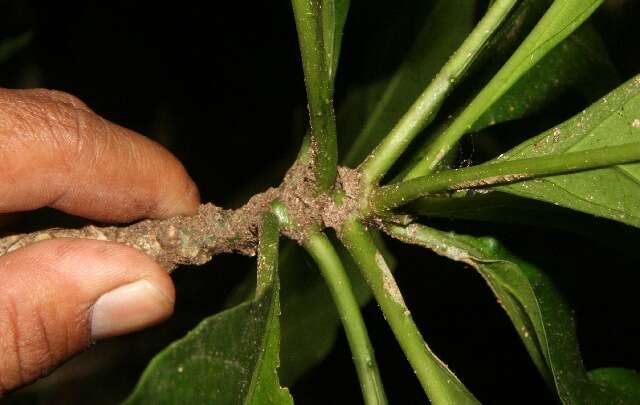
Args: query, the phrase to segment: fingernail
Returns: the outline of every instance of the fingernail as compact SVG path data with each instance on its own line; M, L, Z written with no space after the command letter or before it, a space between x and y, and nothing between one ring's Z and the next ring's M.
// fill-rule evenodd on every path
M98 340L113 336L125 334L151 326L167 318L172 313L174 302L157 287L147 280L143 279L117 288L102 295L94 304L91 317L91 332L93 340Z

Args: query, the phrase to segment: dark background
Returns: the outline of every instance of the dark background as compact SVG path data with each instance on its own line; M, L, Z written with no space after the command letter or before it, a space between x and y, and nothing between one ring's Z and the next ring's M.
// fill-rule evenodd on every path
M0 40L29 31L34 35L28 46L0 67L0 87L50 87L77 95L104 117L156 139L177 154L199 186L203 200L229 207L237 206L253 193L277 184L294 157L306 126L305 93L293 19L288 1L254 0L247 2L176 2L106 1L60 2L25 0L0 0ZM418 324L431 346L485 404L549 404L554 401L535 369L512 327L481 278L470 270L425 251L389 243L399 260L397 279ZM639 260L637 256L638 233L620 225L607 228L625 242L617 247L602 235L581 236L563 231L523 226L439 220L431 222L441 228L500 237L511 250L549 272L576 311L582 352L587 369L612 366L640 369L638 310ZM198 269L184 268L175 273L178 297L175 317L152 330L100 344L38 384L10 396L6 403L113 403L126 396L150 357L169 342L179 337L205 317L221 309L230 290L252 270L253 260L232 256L215 258L214 263ZM350 86L392 71L408 47L419 16L411 10L421 1L355 1L351 7L338 78L336 104ZM291 388L295 400L300 404L358 403L362 400L346 342L342 333L332 354ZM640 8L637 1L609 1L594 18L622 80L640 71L639 28ZM363 309L391 404L425 403L423 393L375 304ZM526 137L528 128L575 113L586 105L584 100L573 99L516 124L504 124L502 131L517 129ZM384 64L366 67L361 56L376 48L375 34L387 30L399 45ZM22 218L18 225L31 227L72 223L76 220L44 211ZM483 159L480 146L467 153L476 161ZM588 224L592 218L580 215L576 220Z

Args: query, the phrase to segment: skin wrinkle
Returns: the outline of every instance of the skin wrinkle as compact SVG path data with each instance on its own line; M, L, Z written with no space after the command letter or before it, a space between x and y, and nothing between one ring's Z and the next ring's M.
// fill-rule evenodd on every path
M83 124L82 115L87 114L85 111L76 109L67 105L53 104L50 111L44 113L45 120L50 124L50 134L56 134L50 138L58 143L59 151L64 151L70 154L69 158L80 156L79 152L82 141L87 137L83 132ZM69 148L65 146L73 145ZM68 162L73 159L67 159ZM55 127L61 127L62 129Z
M84 102L77 97L70 94L61 91L39 88L30 90L29 91L36 96L46 101L50 99L54 100L62 104L68 104L69 106L89 112L93 112Z
M50 140L49 143L56 145L56 150L59 151L56 166L65 170L65 176L72 176L74 169L74 165L77 162L74 156L67 156L65 144L73 143L78 144L82 142L80 131L80 127L76 117L74 121L76 125L66 125L60 120L45 113L45 121L48 125L50 134L55 134L59 132L63 134L62 136L49 136ZM53 203L64 195L64 191L61 191L58 196L53 197L49 205ZM61 125L66 131L58 131L55 125ZM78 116L77 112L74 116Z
M24 375L22 354L19 342L20 338L20 332L15 301L10 296L7 302L5 311L9 325L9 329L11 333L10 339L12 340L13 352L15 355L15 360L16 362L15 367L18 371L17 375L18 381L12 385L23 385L26 381Z
M23 382L32 381L40 376L47 368L47 363L51 357L51 353L47 351L47 344L44 340L43 333L39 324L38 316L35 309L25 308L20 311L20 324L22 327L21 338L18 342L21 352Z
M60 175L64 176L59 182L64 185L60 193L47 203L48 206L55 207L70 194L73 195L73 183L69 183L65 178L73 178L76 167L80 161L88 173L94 174L97 163L97 156L98 154L95 139L86 133L90 131L82 129L90 127L87 123L87 119L82 116L88 112L83 110L79 110L72 107L73 125L66 125L67 129L72 131L63 131L67 136L63 138L65 143L58 141L60 154L58 167L65 167L66 173ZM51 134L58 133L52 129ZM53 135L52 139L59 139Z
M11 162L10 155L12 147L15 149L16 145L11 143L16 143L20 146L27 148L33 143L33 136L28 134L36 134L36 138L41 141L55 145L60 149L59 144L56 137L48 137L50 140L38 135L43 133L54 132L54 127L49 119L47 114L39 114L34 111L39 110L35 104L24 102L24 108L14 108L12 112L8 114L6 121L15 123L11 128L9 133L4 136L5 142L2 143L5 154L9 154L9 162ZM10 171L12 184L16 184L18 178L24 177ZM22 118L17 120L12 116L14 114ZM54 200L58 196L52 196L48 198ZM64 162L66 159L56 159L60 162ZM43 127L46 128L43 132ZM5 169L5 176L7 171Z
M19 370L20 380L15 382L10 382L10 386L22 385L40 375L40 370L51 369L55 362L47 331L47 327L41 313L41 308L38 302L35 307L28 305L18 305L15 297L10 291L4 294L6 301L6 308L5 312L8 316L9 326L3 333L9 332L9 336L4 335L5 339L13 340L13 350L16 357L14 369ZM36 301L36 297L41 295L38 287L34 290L28 290L30 284L26 281L15 284L9 277L8 284L15 286L17 291L27 291L31 293L21 295L19 299L23 301ZM19 315L19 306L28 309L33 308L27 317ZM17 264L10 261L7 268ZM56 283L43 283L50 286ZM11 274L16 277L16 273Z
M3 369L4 368L0 367L0 398L1 400L7 390L8 392L8 388L9 386L5 381Z
M66 322L66 349L64 353L72 353L71 349L71 336L79 336L83 344L82 345L81 349L85 349L95 342L91 339L91 324L90 320L93 312L93 303L85 303L77 306L77 312L73 317L72 322Z
M15 350L9 349L8 346L13 345L15 341L14 336L14 332L11 326L10 319L5 315L4 317L0 316L0 326L7 326L3 328L9 336L4 336L8 339L0 339L0 349L3 354L3 364L13 364L17 361L14 359L13 363L6 357L11 354L15 357ZM0 392L4 392L8 391L11 385L11 381L16 378L9 375L10 371L15 371L15 368L6 368L6 374L4 367L0 367ZM0 308L2 311L0 314L9 314L9 305L5 298L5 300L0 301Z
M78 315L62 317L56 315L58 307L54 299L40 298L48 296L46 292L35 291L30 295L20 295L23 302L26 297L34 302L35 306L27 304L18 305L15 297L13 298L6 294L13 303L13 314L15 314L10 331L17 331L13 337L15 344L15 352L18 357L16 369L21 371L21 381L11 385L22 385L42 375L45 371L52 370L55 365L77 350L87 347L89 340L86 332L88 321L86 314L87 304L78 306ZM78 287L73 284L68 284L64 278L57 278L53 272L56 267L43 265L36 267L40 274L35 277L43 279L39 285L51 287L56 291L78 291ZM27 309L33 308L28 316L19 316L18 308L25 305ZM48 330L56 331L56 324L61 331L71 328L72 332L60 333L50 336ZM42 312L43 308L51 308L55 313L45 317ZM36 265L44 264L47 260L43 256L42 260L35 258L31 261ZM72 348L69 343L69 336L76 336L75 343ZM26 282L18 290L24 290L29 287ZM63 345L58 343L61 335ZM73 257L70 251L68 257ZM64 345L64 350L59 349ZM78 328L75 332L72 328Z
M64 337L63 341L64 343L63 348L64 346L64 351L61 353L72 353L71 348L71 332L70 330L71 326L69 323L65 323L64 326ZM88 325L86 326L87 332L88 335L90 332L90 326Z
M45 114L44 116L50 124L51 141L56 142L61 153L59 163L67 167L70 175L73 174L74 168L79 162L85 164L87 169L93 172L98 165L99 157L106 153L100 150L100 144L104 143L108 147L108 140L112 137L109 128L101 118L97 120L95 115L86 109L80 109L69 103L53 105L58 114ZM104 126L93 131L91 127ZM100 125L92 124L91 121L97 121ZM56 126L61 126L65 130L61 131ZM98 143L98 135L103 141ZM126 136L121 138L125 140Z
M46 111L41 104L36 104L29 100L25 100L12 108L6 118L11 122L13 122L13 126L8 128L16 133L10 139L21 140L23 146L27 146L32 142L34 138L40 142L49 141L48 131L44 130L45 123L43 119L43 115Z
M44 344L45 353L46 361L45 359L46 364L44 367L45 371L53 368L56 362L53 353L54 353L52 344L48 334L48 328L42 313L42 308L38 305L35 310L35 313L37 325L37 329L41 331L42 337Z

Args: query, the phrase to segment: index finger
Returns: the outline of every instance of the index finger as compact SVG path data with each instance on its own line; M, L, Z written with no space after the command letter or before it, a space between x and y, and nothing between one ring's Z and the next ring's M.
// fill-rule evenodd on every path
M78 99L65 93L47 90L14 90L0 89L0 213L30 210L47 206L72 214L101 221L126 222L147 217L165 217L182 214L187 215L196 213L199 202L198 189L180 162L162 146L143 136L101 118Z

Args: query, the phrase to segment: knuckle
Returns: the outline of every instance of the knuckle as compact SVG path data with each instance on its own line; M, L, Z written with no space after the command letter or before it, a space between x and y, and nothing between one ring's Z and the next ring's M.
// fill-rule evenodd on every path
M91 144L92 137L87 129L88 127L87 111L78 109L68 104L55 103L50 105L45 117L50 120L52 124L50 133L55 142L59 142L61 147L69 152L73 155L82 151Z
M81 110L90 111L89 107L78 97L63 91L48 89L40 88L38 89L29 90L34 96L49 100L49 101L61 104L65 104L74 108L81 109Z
M81 100L74 96L60 91L44 89L34 89L30 90L3 90L0 95L0 132L10 135L0 137L0 149L26 145L35 141L54 149L62 164L71 164L78 154L90 152L94 145L92 126L95 121L94 114Z
M50 102L42 104L43 111L42 116L46 126L45 134L47 143L56 146L61 165L66 165L70 172L74 171L74 166L80 159L86 164L91 164L95 161L99 151L99 140L96 136L101 132L96 130L96 115L88 109L79 108L77 104L82 102L73 96L62 93L67 96L56 95L54 99L49 97Z

